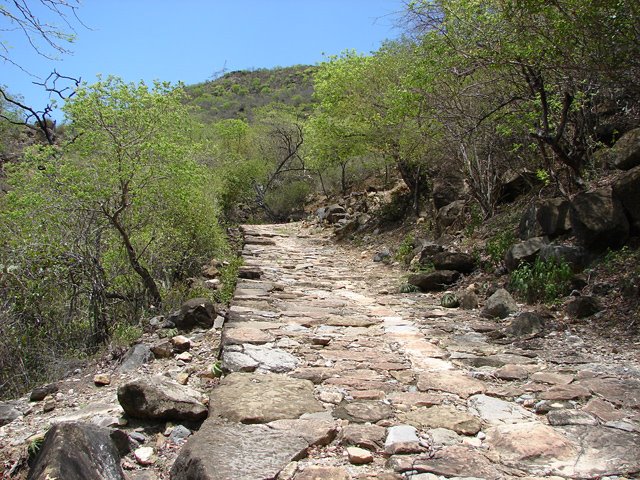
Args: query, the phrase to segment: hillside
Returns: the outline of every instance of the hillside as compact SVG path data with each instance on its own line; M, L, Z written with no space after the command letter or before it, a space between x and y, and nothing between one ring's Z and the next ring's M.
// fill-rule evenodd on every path
M305 65L298 65L289 67L240 71L229 72L214 80L189 86L185 89L190 98L189 104L202 108L202 121L211 122L224 119L237 118L251 120L253 112L257 108L273 103L282 103L308 109L312 102L313 84L313 73L316 67Z

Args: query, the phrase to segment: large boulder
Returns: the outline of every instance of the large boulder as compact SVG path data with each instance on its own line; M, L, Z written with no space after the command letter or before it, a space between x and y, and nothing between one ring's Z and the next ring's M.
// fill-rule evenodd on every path
M640 232L640 165L627 172L616 181L613 186L613 197L623 205L625 212L631 223L631 225L635 232Z
M207 408L200 400L200 394L189 387L181 385L163 376L158 375L148 378L138 378L119 387L117 392L118 400L127 415L136 418L147 419L201 421L207 416Z
M28 475L28 480L48 480L52 479L77 480L95 479L104 480L126 480L120 465L120 453L112 437L112 430L85 423L68 422L54 425L46 434L40 450Z
M437 211L438 210L462 198L465 192L465 188L464 179L458 174L447 172L434 179L433 190L433 203Z
M338 204L334 204L318 210L318 216L320 221L326 221L331 224L334 224L347 217L347 212L345 208Z
M408 283L417 287L424 292L435 291L440 291L444 290L449 286L455 283L460 277L460 272L451 270L438 270L433 272L423 273L417 273L409 276Z
M587 251L582 246L549 244L542 247L539 252L539 258L544 261L554 261L557 263L565 262L571 267L574 272L578 272L584 269L589 263L590 257Z
M438 210L437 218L437 222L440 227L444 228L448 227L452 225L460 218L464 211L465 207L465 202L462 200L458 200L443 207Z
M569 216L570 206L570 202L564 198L552 198L541 201L537 206L536 219L541 228L542 235L554 238L560 235L567 233L571 230L571 225Z
M476 262L474 257L470 254L462 252L442 252L433 256L432 260L434 267L438 270L452 270L464 273L470 273L476 268Z
M196 327L205 328L210 328L212 327L216 317L215 305L209 300L205 298L195 298L187 301L182 305L179 311L175 312L169 316L168 320L174 324L177 329L184 330L189 330Z
M533 263L538 256L540 251L548 242L546 238L542 237L535 237L511 246L505 255L505 265L509 271L514 271L522 262Z
M525 171L515 171L511 170L505 172L501 178L500 197L500 201L509 203L514 201L515 199L531 190L533 186L540 183L535 172Z
M611 188L604 188L595 191L583 193L576 195L572 202L571 209L571 222L574 233L578 241L590 250L601 251L611 248L615 249L624 246L629 236L629 223L624 213L622 204L613 197Z
M628 132L624 135L615 143L610 152L610 160L615 168L622 170L629 170L640 165L640 128L637 128Z

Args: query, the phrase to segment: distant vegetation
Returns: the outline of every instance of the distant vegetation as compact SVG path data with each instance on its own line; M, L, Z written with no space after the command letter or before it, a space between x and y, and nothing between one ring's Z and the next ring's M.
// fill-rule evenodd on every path
M313 88L313 74L316 68L311 66L298 65L290 67L229 72L214 80L186 87L186 92L189 99L187 104L199 107L199 116L201 120L207 123L228 119L239 119L252 121L256 110L269 104L280 103L292 106L308 112L311 108Z

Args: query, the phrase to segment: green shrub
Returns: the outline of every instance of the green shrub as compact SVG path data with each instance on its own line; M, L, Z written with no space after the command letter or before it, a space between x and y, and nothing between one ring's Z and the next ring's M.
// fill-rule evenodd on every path
M507 229L499 233L486 242L486 252L489 256L491 261L494 266L498 266L502 262L507 251L516 242L516 238L512 230Z
M411 259L412 254L414 250L414 246L415 238L413 234L407 234L403 239L401 243L398 247L394 256L397 261L404 263L408 263Z
M303 212L311 189L310 185L306 182L302 181L293 181L268 192L265 198L265 202L276 217L281 220L286 220L292 215L298 213Z
M511 275L510 285L515 294L529 303L534 303L540 301L547 303L552 303L562 296L568 293L572 272L570 266L565 262L559 262L555 260L544 261L537 259L533 265L526 263L521 264Z
M142 336L142 329L137 325L132 325L124 322L120 322L114 326L112 333L112 343L116 345L128 347Z

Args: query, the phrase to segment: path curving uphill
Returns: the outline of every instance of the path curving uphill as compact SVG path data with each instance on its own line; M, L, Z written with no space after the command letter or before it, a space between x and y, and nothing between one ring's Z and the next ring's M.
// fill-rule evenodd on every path
M222 334L222 365L227 374L210 395L208 420L188 441L171 469L172 480L213 479L427 479L470 477L487 479L520 478L600 478L604 476L634 476L640 472L640 369L636 363L621 365L583 345L579 347L556 335L499 343L490 339L504 324L480 318L477 310L442 309L432 294L396 294L402 271L391 266L371 261L371 257L335 244L299 224L245 226L244 265Z

